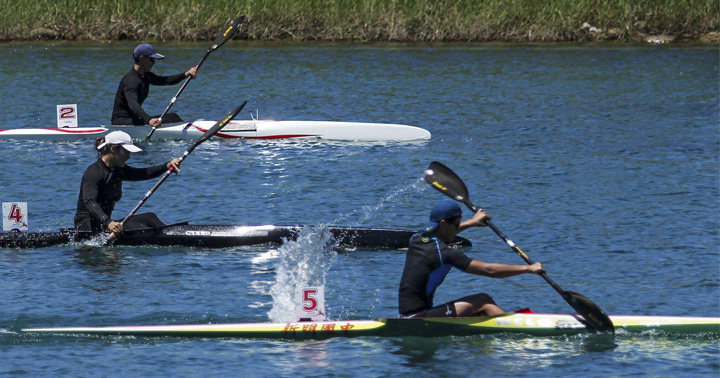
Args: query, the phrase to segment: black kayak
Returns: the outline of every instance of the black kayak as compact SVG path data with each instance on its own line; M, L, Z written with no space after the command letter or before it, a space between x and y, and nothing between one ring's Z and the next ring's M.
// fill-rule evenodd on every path
M296 240L304 226L246 225L193 225L182 223L164 227L123 232L113 244L118 245L146 245L221 248L261 244L281 244L289 240ZM411 230L353 227L327 226L338 246L354 248L399 249L407 248L410 237L419 231ZM90 233L78 232L73 229L62 229L57 232L27 232L13 231L0 233L0 248L38 248L85 241L92 237ZM457 237L452 246L463 247L472 245L470 241L461 237Z

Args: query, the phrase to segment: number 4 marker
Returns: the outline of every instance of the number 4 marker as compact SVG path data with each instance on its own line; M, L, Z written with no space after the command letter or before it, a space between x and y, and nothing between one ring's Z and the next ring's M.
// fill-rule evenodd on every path
M27 202L10 202L8 203L2 203L3 231L9 231L15 229L26 231L28 230L28 217Z

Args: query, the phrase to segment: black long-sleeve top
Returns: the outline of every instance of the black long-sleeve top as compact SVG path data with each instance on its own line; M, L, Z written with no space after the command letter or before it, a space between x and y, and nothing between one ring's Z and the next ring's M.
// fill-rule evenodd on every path
M99 159L88 167L83 175L77 205L77 211L74 219L77 230L98 232L104 230L110 222L115 203L122 198L122 181L138 181L150 179L160 176L167 170L167 163L157 166L142 168L134 168L129 166L109 168L102 159Z
M150 85L173 85L179 83L186 77L184 73L168 76L160 76L150 72L140 75L133 67L122 79L120 83L115 97L111 121L112 125L147 125L152 118L142 107L143 103L148 96Z

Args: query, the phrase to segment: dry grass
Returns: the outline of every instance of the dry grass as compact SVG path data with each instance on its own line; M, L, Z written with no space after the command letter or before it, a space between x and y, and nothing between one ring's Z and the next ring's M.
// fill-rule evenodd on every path
M209 40L229 20L243 14L248 15L248 22L241 29L240 38L258 40L355 40L378 41L552 41L609 39L632 40L634 36L645 34L670 34L681 38L696 39L705 34L718 31L720 8L715 0L433 0L123 0L0 0L0 40L32 40L55 39L86 40Z

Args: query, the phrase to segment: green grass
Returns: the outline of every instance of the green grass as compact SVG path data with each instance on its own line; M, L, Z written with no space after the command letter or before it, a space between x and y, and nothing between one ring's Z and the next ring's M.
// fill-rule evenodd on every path
M717 32L720 24L720 2L714 0L514 0L222 0L0 0L0 40L68 39L91 40L209 40L231 19L245 13L250 21L241 28L241 38L259 40L289 39L296 40L467 41L549 41L603 39L603 33L589 34L582 24L587 23L606 32L613 28L616 39L629 40L638 33L651 34L667 34L693 39L709 32Z

